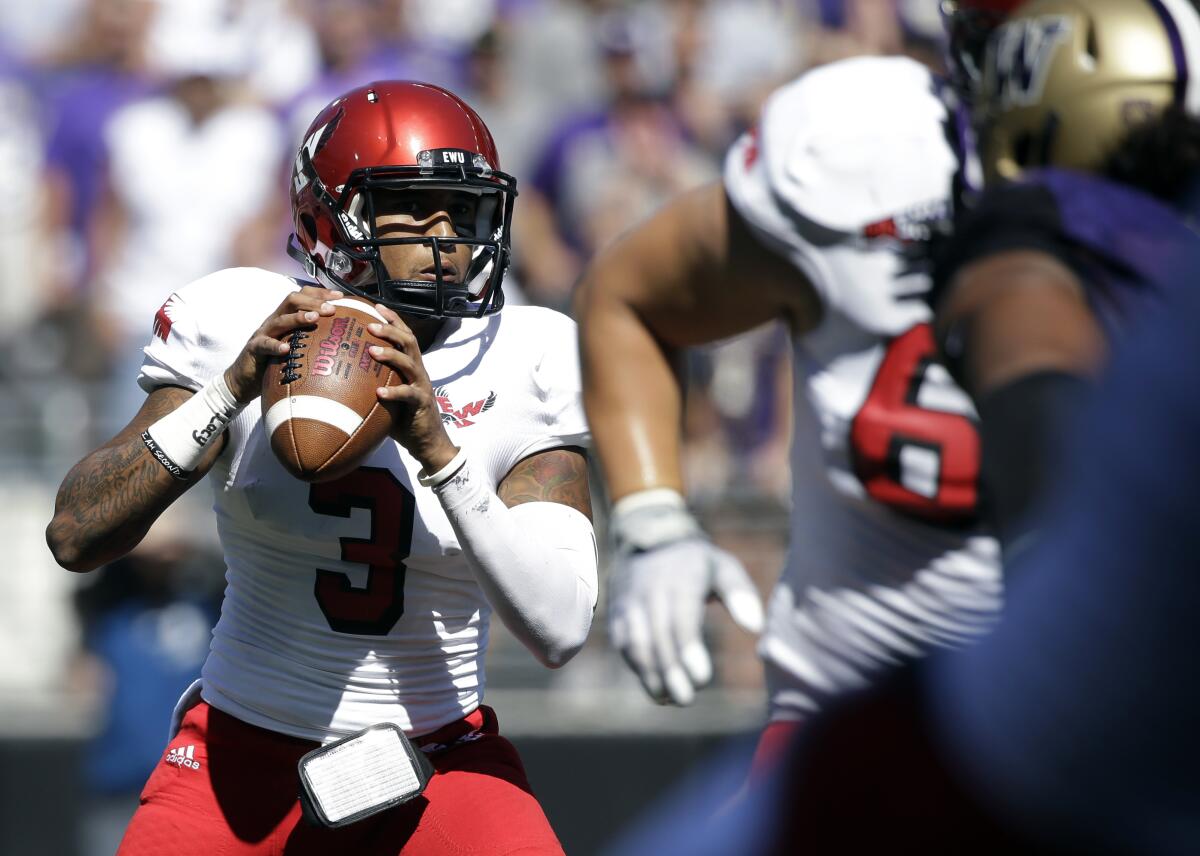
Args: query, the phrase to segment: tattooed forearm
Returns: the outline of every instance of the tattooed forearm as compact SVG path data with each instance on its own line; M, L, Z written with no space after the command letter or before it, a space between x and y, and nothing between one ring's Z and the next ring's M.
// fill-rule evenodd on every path
M591 506L587 462L585 457L579 450L563 448L535 454L519 462L500 484L498 494L502 501L510 507L527 502L559 502L575 508L591 519Z
M154 459L141 440L141 431L182 402L190 393L184 390L171 389L154 392L132 423L111 441L82 460L68 473L59 490L55 506L55 514L47 529L47 542L60 564L73 570L88 570L123 555L135 546L164 509L203 475L200 469L189 483L176 480Z

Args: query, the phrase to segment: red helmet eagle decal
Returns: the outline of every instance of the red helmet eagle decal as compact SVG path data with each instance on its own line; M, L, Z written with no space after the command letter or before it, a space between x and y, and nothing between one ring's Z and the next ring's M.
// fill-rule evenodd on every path
M156 312L153 323L153 334L166 343L173 324L174 308L174 303L177 299L176 295L172 294Z

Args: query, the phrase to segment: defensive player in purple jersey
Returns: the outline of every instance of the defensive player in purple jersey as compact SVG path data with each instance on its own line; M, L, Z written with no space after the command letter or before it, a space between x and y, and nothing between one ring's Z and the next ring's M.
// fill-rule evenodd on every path
M987 190L960 220L935 273L936 331L947 361L980 410L983 435L983 476L994 521L1006 548L1014 548L1035 518L1030 509L1054 478L1059 427L1131 318L1184 283L1168 275L1194 236L1190 218L1181 213L1184 197L1193 189L1200 164L1200 96L1200 15L1193 0L1036 0L1025 5L991 40L979 108L975 111Z

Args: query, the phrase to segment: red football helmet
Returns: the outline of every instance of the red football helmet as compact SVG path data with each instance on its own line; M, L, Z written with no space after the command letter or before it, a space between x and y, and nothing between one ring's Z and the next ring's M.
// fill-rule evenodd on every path
M947 63L952 81L957 91L969 102L973 99L980 81L983 58L989 36L1008 16L1027 0L941 0L941 12L948 39L947 51L948 55Z
M510 226L517 181L501 171L491 133L473 109L449 91L430 84L406 81L377 81L349 92L330 103L312 122L298 151L292 172L291 195L294 231L288 250L323 285L382 303L401 313L440 317L483 316L503 307L502 281L510 260ZM456 237L379 237L375 227L378 192L424 190L462 191L478 197L473 228L456 225ZM389 244L425 244L432 247L435 275L432 281L390 279L378 249ZM453 282L443 278L441 255L463 245L471 246L471 260L466 271Z

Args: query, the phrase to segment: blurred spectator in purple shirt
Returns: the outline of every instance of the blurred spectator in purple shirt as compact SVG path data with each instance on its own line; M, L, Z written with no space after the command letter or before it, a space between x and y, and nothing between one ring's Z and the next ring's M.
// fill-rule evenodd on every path
M54 302L74 303L95 270L90 225L101 191L107 159L102 130L113 113L152 90L145 66L146 37L156 8L153 0L88 0L76 27L46 54L42 64L40 87L44 96L48 134L45 169L47 234L53 235L55 268L48 272L46 291Z
M43 142L34 94L29 84L29 74L25 66L0 44L0 196L6 203L0 207L0 231L4 236L4 253L0 255L0 298L7 308L0 322L0 335L5 340L18 330L27 331L27 325L40 313L43 301L47 300L43 285L51 262L47 255L40 213L46 199L39 177L42 170Z
M810 20L809 35L810 64L817 65L856 55L869 54L889 55L902 52L903 36L896 0L808 0L806 13ZM936 0L929 0L932 6Z
M737 3L724 3L717 0L677 0L672 4L674 76L672 104L691 138L720 162L732 141L755 121L762 103L770 92L805 68L806 51L798 16L781 14L778 3L771 0L743 0Z
M522 202L517 227L521 232L521 267L530 299L555 306L564 304L582 263L632 222L650 214L664 199L716 175L715 162L689 140L670 106L667 94L655 90L637 59L637 31L630 18L614 12L598 20L596 35L610 94L608 104L567 115L550 135L532 169L529 182L522 188Z
M417 70L401 52L388 49L383 33L387 29L383 4L378 0L307 0L300 7L317 40L321 67L316 77L283 107L290 143L298 143L311 118L335 97L348 90L379 79L410 79L418 77Z

